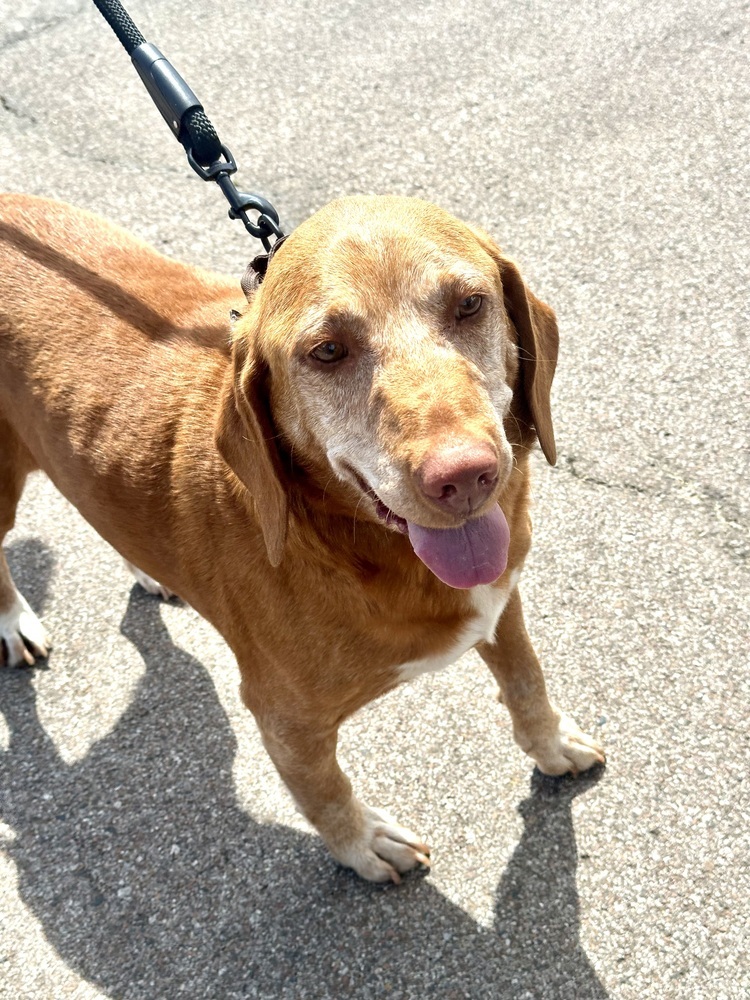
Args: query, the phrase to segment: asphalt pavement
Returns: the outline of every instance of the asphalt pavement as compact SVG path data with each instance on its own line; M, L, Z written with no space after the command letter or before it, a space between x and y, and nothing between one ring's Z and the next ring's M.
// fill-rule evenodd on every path
M423 677L361 712L344 730L340 755L361 797L395 812L434 847L433 871L383 890L337 867L291 804L238 697L236 666L219 636L188 608L139 593L120 561L40 475L32 476L6 549L16 582L51 632L56 646L45 667L0 672L0 996L20 1000L307 998L498 998L502 1000L735 1000L750 996L749 560L750 474L748 358L750 10L747 0L542 3L354 0L260 3L135 0L126 4L146 37L161 48L193 87L239 164L238 185L271 198L289 229L336 196L363 192L418 195L490 230L519 263L532 289L558 312L563 345L553 398L559 459L554 470L536 461L535 544L521 584L528 622L555 700L607 745L607 769L582 779L543 780L515 745L488 672L473 652L441 674ZM218 190L197 180L94 4L80 0L0 2L0 189L54 196L99 211L177 257L240 276L256 245L227 214Z

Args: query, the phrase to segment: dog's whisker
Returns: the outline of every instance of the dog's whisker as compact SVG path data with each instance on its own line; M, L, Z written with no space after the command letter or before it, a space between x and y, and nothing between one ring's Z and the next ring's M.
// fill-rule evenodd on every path
M354 510L352 524L352 542L354 546L356 543L356 529L357 517L361 504L364 502L365 498L362 494L360 496Z

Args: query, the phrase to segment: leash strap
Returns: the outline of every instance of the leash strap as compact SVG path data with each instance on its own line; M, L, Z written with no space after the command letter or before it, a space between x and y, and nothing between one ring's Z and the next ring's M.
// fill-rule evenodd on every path
M222 144L200 101L178 72L155 45L147 42L119 0L92 0L104 17L127 52L154 102L173 134L183 146L192 169L204 180L216 182L230 205L229 214L230 219L241 219L248 232L261 241L267 253L272 249L271 237L277 242L284 235L280 227L278 213L270 202L261 196L239 192L230 177L238 169L230 150ZM258 212L254 220L248 212Z
M273 257L283 244L287 237L282 235L266 254L256 256L248 265L241 281L241 287L247 299L249 300L265 278L269 265Z

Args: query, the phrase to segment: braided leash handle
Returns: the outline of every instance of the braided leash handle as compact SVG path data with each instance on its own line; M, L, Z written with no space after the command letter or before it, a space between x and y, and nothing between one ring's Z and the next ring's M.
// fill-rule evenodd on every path
M186 150L190 148L195 159L201 166L209 166L221 157L221 143L213 125L206 115L202 107L196 107L184 112L181 131L185 134L179 138Z
M93 0L94 4L105 18L119 40L126 50L131 56L135 48L144 43L145 39L119 0Z
M230 151L221 142L200 101L176 70L155 45L147 42L119 0L92 0L127 52L154 102L176 138L182 143L191 166L202 179L216 181L230 205L229 218L242 220L245 228L269 250L271 236L278 240L282 235L277 211L262 197L238 192L229 176L236 171L236 165ZM248 214L249 210L259 212L255 222Z
M156 47L148 44L128 13L118 0L93 0L96 7L100 11L127 52L168 125L185 148L201 166L207 167L222 157L221 143L214 127L206 115L200 102L174 68Z

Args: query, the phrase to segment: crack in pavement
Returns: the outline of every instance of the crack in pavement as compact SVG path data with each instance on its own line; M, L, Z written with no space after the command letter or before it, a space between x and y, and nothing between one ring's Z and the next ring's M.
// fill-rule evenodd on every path
M711 515L726 528L730 537L717 536L716 540L720 549L727 553L732 561L744 568L750 559L750 526L747 518L731 496L712 486L686 480L665 471L666 475L673 479L687 492L687 496L681 496L675 492L655 489L628 482L614 482L582 472L578 467L579 457L574 455L563 455L564 464L560 464L560 469L566 471L579 482L642 497L648 497L673 503L674 507L681 507Z
M61 24L74 19L82 13L86 4L81 1L75 9L66 14L50 17L44 13L43 9L35 15L31 15L26 26L10 32L0 43L0 54L22 42L34 38Z
M168 174L173 176L192 177L187 165L183 168L162 162L158 166L141 162L129 161L120 158L86 153L85 160L87 164L95 163L115 168L126 173L133 173L155 175ZM35 132L30 130L25 133L25 141L35 140L49 149L50 154L81 163L81 153L56 145L55 139L48 134L45 127L45 122L15 108L7 98L0 94L0 106L15 117L41 127Z
M0 94L0 106L3 110L12 115L19 120L29 122L34 125L38 124L38 119L31 114L20 110L9 98L4 95Z
M625 482L613 482L583 473L577 467L578 457L573 455L563 455L565 465L560 468L568 471L577 480L588 484L600 486L605 488L629 492L644 496L664 497L663 493L657 492L636 484Z

